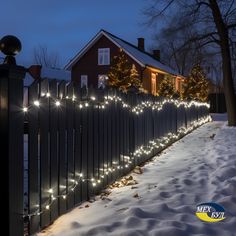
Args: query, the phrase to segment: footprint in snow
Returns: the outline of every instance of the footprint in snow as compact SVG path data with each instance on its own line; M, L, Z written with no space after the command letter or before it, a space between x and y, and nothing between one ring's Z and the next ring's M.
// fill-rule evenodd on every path
M184 179L183 182L185 185L191 186L192 185L192 181L189 179Z

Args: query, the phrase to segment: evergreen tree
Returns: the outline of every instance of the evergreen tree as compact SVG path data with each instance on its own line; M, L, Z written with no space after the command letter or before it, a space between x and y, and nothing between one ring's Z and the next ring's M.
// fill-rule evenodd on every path
M173 97L176 93L173 85L173 81L172 78L170 78L166 76L161 82L160 85L158 92L159 96L167 97L169 98Z
M117 88L124 92L127 92L132 85L134 87L141 92L144 92L141 81L140 82L139 74L134 64L130 64L127 58L125 53L121 50L120 49L120 53L112 59L110 70L108 74L108 84L110 87Z
M147 93L147 91L143 88L142 83L140 79L140 77L135 65L136 64L132 64L132 67L130 73L130 86L132 86L136 88L140 93Z
M205 101L206 101L208 97L209 87L209 83L203 70L200 64L196 64L192 69L189 76L188 77L184 82L184 86L183 97L185 99L192 99L204 102Z

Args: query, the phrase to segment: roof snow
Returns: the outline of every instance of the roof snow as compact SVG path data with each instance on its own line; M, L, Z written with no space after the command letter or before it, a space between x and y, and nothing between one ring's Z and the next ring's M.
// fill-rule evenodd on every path
M71 79L71 72L66 70L57 69L53 69L44 67L42 67L41 72L41 78L46 79L53 79L58 80L56 81L63 80L70 81ZM26 73L26 75L24 81L24 86L29 86L33 83L34 79L29 73Z
M144 65L160 69L161 70L168 72L168 73L177 75L179 73L170 68L170 67L163 64L159 61L155 59L150 55L146 53L141 51L135 46L107 32L104 32L107 34L125 50L123 51L127 51L128 52L135 58Z
M44 67L42 67L41 72L41 78L55 79L58 80L69 80L67 81L71 80L71 72L66 70L57 69L53 69Z
M163 64L159 61L153 58L153 56L146 52L141 51L139 48L124 40L104 30L102 30L81 50L65 67L65 69L70 70L75 63L91 48L93 44L103 36L107 37L109 39L115 44L119 47L123 49L127 54L143 67L147 66L155 68L173 75L178 75L180 74L168 66Z

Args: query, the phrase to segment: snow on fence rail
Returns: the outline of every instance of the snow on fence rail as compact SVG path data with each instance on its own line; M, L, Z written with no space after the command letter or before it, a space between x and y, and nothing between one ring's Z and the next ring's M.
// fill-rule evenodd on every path
M137 165L149 159L161 150L193 129L209 120L208 111L208 104L190 101L186 102L133 93L124 94L113 90L81 90L77 85L63 81L59 82L55 80L37 80L29 87L28 96L28 104L23 101L23 81L25 69L21 67L13 67L6 65L0 65L0 91L1 97L0 110L2 150L3 157L2 164L6 173L2 173L4 177L9 176L8 181L4 182L4 188L9 190L4 196L4 200L9 207L8 235L12 236L25 234L34 234L51 223L61 215L98 192L103 188L128 172ZM25 198L25 209L22 208Z

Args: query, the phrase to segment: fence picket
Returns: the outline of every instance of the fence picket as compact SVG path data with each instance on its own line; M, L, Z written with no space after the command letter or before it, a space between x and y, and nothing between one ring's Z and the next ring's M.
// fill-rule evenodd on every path
M66 92L66 86L65 82L61 82L58 87L59 91L59 95L60 94L65 98L61 100L61 105L59 109L58 110L58 116L57 114L58 120L58 150L58 177L59 175L58 181L59 179L58 186L58 190L60 195L67 195L67 152L66 154L67 149L66 145L67 141L66 136L66 98L65 100ZM67 200L62 197L60 198L59 199L59 215L65 213L67 209L67 205L66 201ZM51 121L51 125L53 125L53 118ZM56 115L55 118L56 120Z
M28 151L28 155L29 153L28 160L28 194L29 202L28 200L29 208L29 214L33 214L41 210L39 195L40 189L39 175L40 171L39 160L39 150L38 146L39 142L38 131L39 126L38 113L38 108L35 104L39 97L38 93L39 85L36 80L29 88L29 104L30 108L28 112ZM30 234L36 233L40 228L40 216L36 214L30 218L29 230Z
M74 152L75 137L74 136L74 107L75 103L72 99L67 99L66 102L66 119L67 139L67 186L67 190L69 193L67 199L67 209L71 209L74 205L74 191L70 191L72 190L75 183L75 179ZM74 87L73 83L70 83L67 87L67 96L71 98L72 97L73 99L74 93Z
M50 111L49 122L49 127L50 131L49 136L50 146L48 151L50 154L50 158L47 163L50 163L50 189L53 190L53 191L51 195L52 200L55 196L57 198L53 201L53 202L50 207L51 218L51 222L52 222L57 218L59 213L58 210L58 199L56 196L58 196L59 192L58 185L58 166L59 152L58 148L59 144L58 129L58 111L60 108L56 104L57 101L58 103L58 87L56 79L49 82L49 87L50 99L49 97L50 104L49 113Z
M40 147L40 186L41 184L40 191L40 202L42 209L45 209L46 205L50 204L49 200L51 196L49 192L50 186L50 171L49 164L50 160L49 149L49 101L48 97L46 97L46 93L48 92L48 80L45 79L40 82L40 89L39 93L44 95L40 101L39 118L39 127L40 127L39 131L40 139L39 137ZM50 224L50 211L44 211L41 215L41 227L44 227Z
M82 116L82 120L81 118L82 124L81 128L82 136L82 146L81 144L82 152L82 165L83 175L86 180L88 177L88 109L86 106L85 108L81 110ZM82 201L88 200L88 185L87 181L83 181L85 182L82 182Z
M76 205L82 201L82 196L81 181L82 175L81 177L82 169L82 157L81 150L82 152L81 145L82 147L81 132L81 127L82 123L81 118L81 110L78 104L73 108L75 109L74 114L75 134L75 145L74 156L75 174L75 178L77 182L78 180L78 185L75 189L74 191L75 197L75 203ZM79 97L79 92L76 90L74 90L75 95L78 99Z

